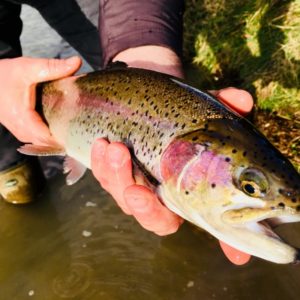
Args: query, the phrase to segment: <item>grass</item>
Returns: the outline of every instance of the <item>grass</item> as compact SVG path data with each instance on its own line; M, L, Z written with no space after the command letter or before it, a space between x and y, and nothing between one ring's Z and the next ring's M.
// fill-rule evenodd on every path
M257 109L269 112L271 116L276 115L271 122L275 128L268 136L271 140L278 128L280 132L284 130L289 142L285 141L276 145L288 156L300 171L300 55L300 0L190 0L186 0L186 12L184 18L184 58L190 67L187 73L188 80L194 85L204 89L216 89L228 86L233 86L248 90L254 97ZM276 126L278 116L288 121L284 126ZM264 131L263 120L258 125L260 129Z
M245 0L241 1L231 0L186 0L184 57L193 65L195 79L192 81L199 86L210 88L218 88L231 85L249 90L255 98L260 108L279 112L283 115L291 117L296 111L300 111L300 91L299 87L300 77L300 0Z

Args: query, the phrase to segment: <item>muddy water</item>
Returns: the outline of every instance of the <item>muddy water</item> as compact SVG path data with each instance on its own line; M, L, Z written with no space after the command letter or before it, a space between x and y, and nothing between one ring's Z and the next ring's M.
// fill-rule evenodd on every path
M75 299L81 300L88 299L130 299L135 300L145 299L206 299L300 299L300 266L282 266L255 259L245 266L241 267L234 266L227 261L219 248L215 239L187 224L183 225L179 232L171 236L161 238L142 229L133 219L122 214L108 195L100 189L92 177L88 175L76 185L67 188L61 175L52 179L40 199L32 205L21 207L12 206L4 203L0 203L0 299L37 299L42 300ZM287 238L300 245L300 224L286 226L281 230Z

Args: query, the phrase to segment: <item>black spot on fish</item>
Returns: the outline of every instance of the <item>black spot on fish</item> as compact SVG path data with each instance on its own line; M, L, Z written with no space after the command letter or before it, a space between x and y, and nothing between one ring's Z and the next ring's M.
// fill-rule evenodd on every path
M189 193L189 191L186 190L185 193L187 196Z
M226 157L225 160L226 162L230 162L232 160L228 157Z
M244 151L243 154L244 158L247 154L247 151Z
M197 123L197 119L193 119L192 122L192 123L196 124L194 123Z
M183 124L182 124L181 128L184 129L186 125L185 123Z
M237 153L237 151L238 150L234 149L232 151L233 154Z
M285 204L281 202L278 204L278 207L283 208L285 207Z
M299 204L296 208L296 209L299 213L300 209L300 205Z
M292 199L291 197L291 201L294 203L298 202L297 201L297 199L293 197Z
M211 185L212 188L215 188L216 186L215 182L214 184L213 182Z
M192 138L192 141L197 141L198 137L197 138L196 136Z

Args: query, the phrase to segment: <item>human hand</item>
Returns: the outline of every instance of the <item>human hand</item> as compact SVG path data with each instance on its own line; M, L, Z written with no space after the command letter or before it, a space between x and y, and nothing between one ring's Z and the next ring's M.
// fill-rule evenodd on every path
M114 198L125 213L134 216L141 226L159 235L166 235L176 232L183 221L181 218L166 208L152 191L145 186L137 185L132 176L132 165L129 151L122 143L109 143L103 139L97 139L93 146L92 153L92 169L93 173L104 189L108 191ZM251 95L245 91L232 88L228 88L217 91L210 91L218 98L242 114L248 113L252 109L253 103ZM239 251L221 242L221 247L228 259L235 264L244 264L250 259L250 255Z
M0 60L0 80L1 84L0 101L1 106L0 115L0 123L3 125L22 142L32 143L41 145L54 141L48 128L39 115L35 110L36 99L35 94L35 88L37 83L61 78L73 74L81 66L81 61L79 57L73 57L65 60L53 59L45 59L21 57L12 59L4 59Z

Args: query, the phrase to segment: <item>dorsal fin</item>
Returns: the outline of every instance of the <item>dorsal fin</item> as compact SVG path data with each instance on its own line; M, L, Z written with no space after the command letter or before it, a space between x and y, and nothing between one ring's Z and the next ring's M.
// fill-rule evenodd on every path
M125 69L129 66L124 62L120 61L114 61L116 62L111 62L107 65L106 69Z

